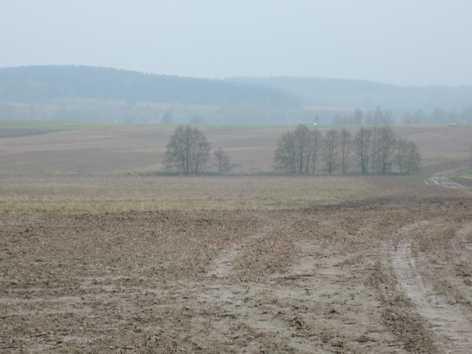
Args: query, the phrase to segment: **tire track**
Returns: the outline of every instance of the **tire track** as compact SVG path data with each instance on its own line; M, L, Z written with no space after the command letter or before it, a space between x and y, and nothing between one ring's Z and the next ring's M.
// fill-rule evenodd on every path
M234 275L234 264L236 259L240 257L245 248L267 236L277 228L278 221L269 219L261 231L247 238L242 242L222 252L211 264L206 275L208 282L196 297L197 301L197 308L211 309L215 316L212 322L212 338L218 342L223 342L230 338L248 337L253 339L239 343L238 352L264 352L270 348L283 348L284 352L311 353L315 344L313 340L301 337L297 332L298 328L293 326L283 315L284 309L277 305L277 300L282 292L277 292L271 279L266 282L247 282L241 283L230 278Z
M402 238L396 247L390 247L390 255L393 269L400 285L403 290L415 306L418 312L430 325L435 337L435 342L436 346L446 353L455 353L459 354L472 352L472 326L465 316L460 305L450 305L445 298L436 294L431 284L422 277L417 268L417 262L412 253L412 246L411 241L406 238ZM428 222L412 223L399 230L399 235L406 236L416 228L427 226Z
M450 261L449 262L448 267L442 267L442 270L447 270L449 275L446 281L446 290L452 301L457 302L461 304L468 309L467 315L469 320L472 320L472 265L471 261L472 249L472 243L470 239L472 235L472 223L463 223L459 229L455 231L455 234L453 238L449 239L448 245L450 246L447 256Z
M465 186L452 180L451 179L451 178L445 175L441 174L438 174L425 179L424 183L427 184L425 185L444 187L442 188L457 189L462 189L466 188Z
M253 243L267 235L274 227L266 224L261 231L249 237L242 242L226 250L223 250L221 254L214 259L212 263L211 263L207 272L207 277L214 278L225 278L231 275L233 269L233 265L235 261L238 257L243 249Z

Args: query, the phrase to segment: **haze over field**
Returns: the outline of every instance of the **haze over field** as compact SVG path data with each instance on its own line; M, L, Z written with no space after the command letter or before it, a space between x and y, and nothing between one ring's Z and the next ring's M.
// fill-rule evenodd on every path
M280 0L241 1L233 2L210 0L189 1L145 0L135 2L115 0L68 2L53 0L34 1L17 0L2 2L0 41L2 51L0 67L39 64L79 64L120 68L148 72L196 77L220 78L234 76L307 76L361 79L403 84L432 85L472 85L472 48L470 41L472 2L465 0L416 0L378 1L374 0L344 1L297 0L288 2Z
M122 0L84 1L71 3L49 0L38 2L19 0L3 4L0 16L0 43L2 50L0 61L0 120L77 120L90 122L248 124L349 123L359 119L354 110L361 109L367 117L378 108L386 112L395 122L414 124L469 124L472 120L472 50L468 35L472 29L468 14L472 13L472 5L466 0L438 1L409 1L381 2L372 0L348 1L297 0L290 2L275 0L224 2L213 0L189 1L140 0L137 4Z

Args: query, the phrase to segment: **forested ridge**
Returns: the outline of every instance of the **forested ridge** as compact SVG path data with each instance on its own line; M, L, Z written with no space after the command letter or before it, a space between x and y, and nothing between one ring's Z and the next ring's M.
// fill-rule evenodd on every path
M255 85L218 80L189 78L176 76L149 74L132 71L107 68L80 66L29 66L25 67L6 68L0 69L0 102L35 103L51 102L68 99L90 99L141 102L191 104L226 105L297 106L299 102L295 97L275 89L262 87Z
M401 86L360 80L284 77L252 78L201 79L88 66L51 66L0 67L0 120L74 120L94 122L166 123L277 124L311 123L343 125L359 125L380 111L389 116L393 122L412 124L469 124L472 120L472 87L424 86Z

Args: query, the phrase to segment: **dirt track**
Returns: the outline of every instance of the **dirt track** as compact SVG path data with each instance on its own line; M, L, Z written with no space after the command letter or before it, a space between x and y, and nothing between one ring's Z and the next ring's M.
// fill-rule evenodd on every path
M471 333L472 307L472 199L437 199L400 201L374 201L342 206L331 206L295 211L201 211L133 212L118 214L66 216L46 213L1 215L0 244L0 352L150 352L329 353L472 353Z

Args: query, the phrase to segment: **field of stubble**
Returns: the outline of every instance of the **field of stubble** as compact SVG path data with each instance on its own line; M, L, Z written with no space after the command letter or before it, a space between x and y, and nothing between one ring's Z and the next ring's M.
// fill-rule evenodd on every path
M0 193L0 353L414 353L471 353L472 345L472 198L468 189L449 189L437 184L426 185L421 178L307 178L273 177L180 178L117 176L110 170L146 169L147 160L115 161L96 165L97 155L87 160L79 151L87 136L70 144L55 140L74 133L58 132L44 140L49 134L37 135L31 144L23 147L25 137L8 138L10 145L0 138L0 144L7 148L0 163L4 168ZM68 153L82 162L85 173L75 177L67 172L75 165L68 160L62 164L57 154L47 155L44 151L66 151L59 146L69 146ZM61 167L61 173L52 175L34 169L34 164ZM431 161L449 165L449 157L435 160L431 151ZM101 153L106 154L111 148L105 144ZM453 156L454 148L448 147L447 155Z

